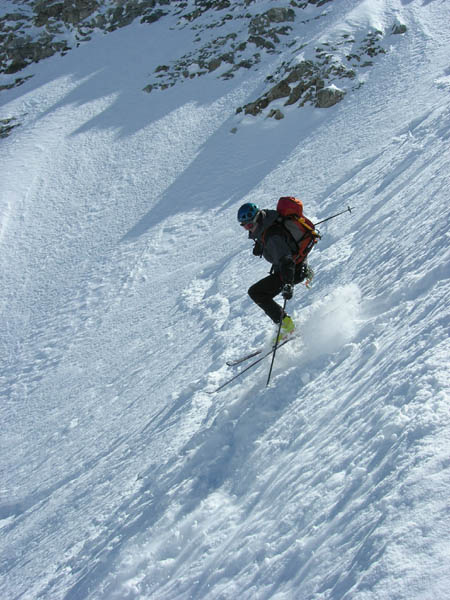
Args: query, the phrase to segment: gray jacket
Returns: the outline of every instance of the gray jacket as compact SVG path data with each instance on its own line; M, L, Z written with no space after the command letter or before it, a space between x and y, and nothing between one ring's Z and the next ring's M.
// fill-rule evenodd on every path
M254 254L263 256L267 261L273 265L273 271L280 274L284 282L291 283L294 277L295 265L292 257L296 250L295 242L290 237L290 235L279 221L280 214L275 210L268 209L261 211L257 221L257 227L254 232L249 232L249 237L255 241Z

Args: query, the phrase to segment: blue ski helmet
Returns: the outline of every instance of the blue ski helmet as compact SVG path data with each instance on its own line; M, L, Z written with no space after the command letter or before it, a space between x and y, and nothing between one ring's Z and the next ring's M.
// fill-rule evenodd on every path
M250 203L245 203L239 208L237 216L238 221L242 224L252 222L255 217L260 210L256 204Z

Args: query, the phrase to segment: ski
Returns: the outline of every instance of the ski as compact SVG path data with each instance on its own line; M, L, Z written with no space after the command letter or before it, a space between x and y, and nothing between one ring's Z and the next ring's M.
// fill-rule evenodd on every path
M226 365L230 367L236 366L252 358L259 355L266 350L267 346L263 346L249 353L236 359L230 359L226 361ZM294 336L295 337L295 333L288 338L292 340ZM273 344L270 350L271 352L275 349Z
M226 381L217 388L211 391L205 392L209 394L214 394L220 391L226 386L242 375L250 369L260 363L265 358L273 354L273 348L272 348L266 352L261 356L236 374L231 378ZM290 341L296 338L294 337L290 337L280 342L277 348L281 347ZM263 351L261 350L257 353L259 354Z
M233 367L238 365L245 361L258 355L262 353L264 349L265 348L260 348L246 355L236 359L231 359L227 361L226 362L227 366Z

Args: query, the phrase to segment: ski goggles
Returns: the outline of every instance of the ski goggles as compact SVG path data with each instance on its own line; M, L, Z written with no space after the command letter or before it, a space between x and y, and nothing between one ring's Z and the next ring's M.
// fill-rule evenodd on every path
M256 224L252 221L248 221L250 222L240 223L240 224L242 227L248 231L252 230L255 225Z

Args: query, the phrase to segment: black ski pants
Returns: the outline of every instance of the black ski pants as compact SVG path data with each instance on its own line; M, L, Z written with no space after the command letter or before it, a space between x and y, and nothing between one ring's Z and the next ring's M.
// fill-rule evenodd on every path
M274 323L279 323L284 316L282 313L282 308L278 303L274 301L274 297L278 295L281 292L283 285L280 275L277 273L273 273L254 284L249 288L248 293L251 299L271 318Z
M272 273L251 286L248 291L250 298L271 318L273 322L278 324L286 314L278 303L274 301L274 297L280 294L284 284L279 273ZM293 283L296 284L304 280L305 276L306 263L296 264L294 279Z

